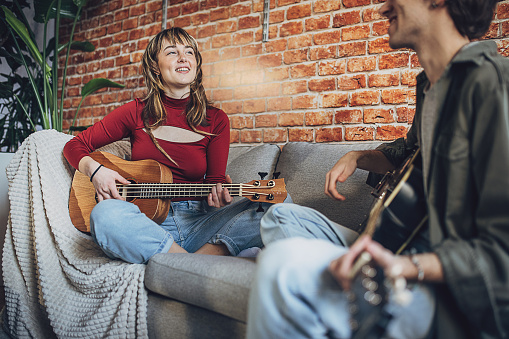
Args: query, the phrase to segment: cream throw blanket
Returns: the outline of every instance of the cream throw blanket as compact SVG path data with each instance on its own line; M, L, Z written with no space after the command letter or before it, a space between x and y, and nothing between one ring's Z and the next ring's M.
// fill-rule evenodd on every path
M9 334L17 338L25 337L44 338L56 337L115 338L148 338L146 321L147 307L147 293L144 287L144 265L127 264L121 261L108 259L90 237L76 230L72 224L68 212L68 203L70 187L74 170L63 157L62 149L71 136L50 129L32 134L19 149L6 170L9 184L10 211L3 254L3 270L6 299L6 307L4 311L4 326ZM129 142L121 141L108 146L104 150L119 155L130 154Z

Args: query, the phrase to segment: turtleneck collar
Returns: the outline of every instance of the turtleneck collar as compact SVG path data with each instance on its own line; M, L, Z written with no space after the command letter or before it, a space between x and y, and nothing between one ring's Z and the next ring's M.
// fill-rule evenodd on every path
M162 93L161 97L163 104L164 105L173 108L177 108L181 109L185 108L189 100L189 97L182 99L176 99L166 96L166 94Z

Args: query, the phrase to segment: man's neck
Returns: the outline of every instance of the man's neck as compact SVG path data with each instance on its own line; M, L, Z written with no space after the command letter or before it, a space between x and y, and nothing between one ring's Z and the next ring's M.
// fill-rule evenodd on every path
M438 81L447 66L462 47L469 43L469 39L461 35L455 27L451 19L447 16L444 20L440 20L433 26L437 29L431 29L431 34L428 35L427 39L422 39L415 47L420 63L424 70L431 84L432 85Z

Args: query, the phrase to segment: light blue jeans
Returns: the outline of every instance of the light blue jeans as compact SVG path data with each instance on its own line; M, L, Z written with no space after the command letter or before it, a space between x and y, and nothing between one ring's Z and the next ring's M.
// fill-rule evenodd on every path
M280 338L350 338L351 332L349 323L350 317L346 295L329 272L328 267L331 261L343 255L349 249L342 244L350 240L342 234L341 229L334 229L329 225L337 225L315 210L292 204L272 206L262 219L262 238L270 242L258 257L257 271L249 300L247 335L247 339ZM397 304L390 299L387 310L394 316L387 329L387 338L410 338L415 339L425 337L431 326L434 314L435 302L433 289L425 285L414 285L412 289L412 302L404 307ZM294 237L290 239L282 239L286 236Z
M257 211L259 203L243 199L222 208L209 207L205 200L199 201L192 200L172 202L168 216L162 224L155 223L139 210L137 206L131 203L119 200L109 199L96 204L91 214L91 234L94 240L110 258L117 258L132 263L146 263L154 254L167 252L174 241L189 252L193 253L206 243L217 244L221 243L225 245L231 254L235 256L242 250L252 247L263 247L260 235L260 220L264 213ZM271 204L261 203L265 212ZM287 201L292 201L288 195Z

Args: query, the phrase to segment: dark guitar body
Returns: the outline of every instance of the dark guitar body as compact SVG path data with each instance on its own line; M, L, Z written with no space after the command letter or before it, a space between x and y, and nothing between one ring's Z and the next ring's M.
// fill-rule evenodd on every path
M414 230L427 215L427 210L424 192L422 172L419 168L413 167L407 180L399 183L402 186L397 195L394 195L391 203L382 210L379 223L383 227L377 227L373 235L373 239L379 242L394 253L411 237ZM429 250L429 242L425 225L415 236L406 248L418 252L425 252ZM388 188L389 193L392 194L392 188Z

